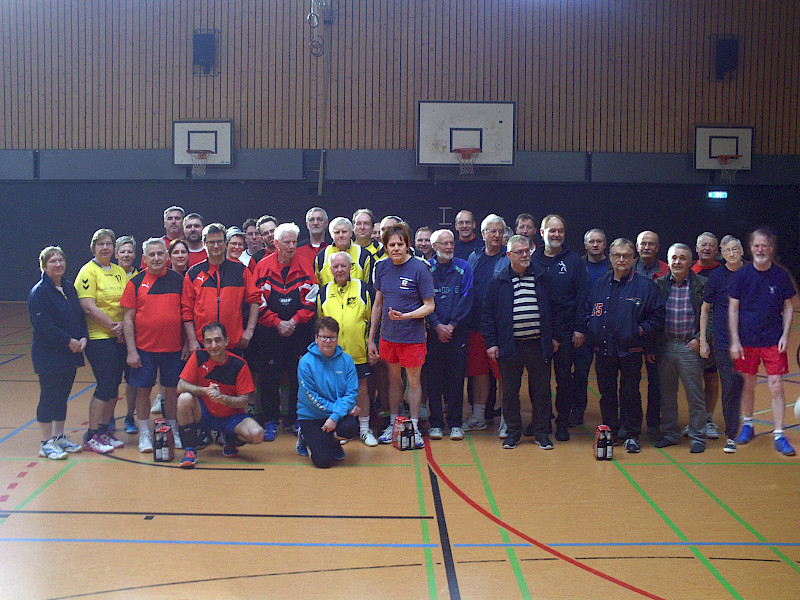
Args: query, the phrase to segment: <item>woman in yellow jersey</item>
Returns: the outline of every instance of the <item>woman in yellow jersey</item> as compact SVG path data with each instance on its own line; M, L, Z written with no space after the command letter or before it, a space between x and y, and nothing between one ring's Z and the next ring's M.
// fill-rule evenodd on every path
M85 352L93 371L97 384L89 406L89 426L84 441L84 449L103 454L123 445L108 429L114 411L127 353L123 338L122 322L124 313L120 300L128 280L127 274L123 268L111 262L115 249L115 233L110 229L100 229L94 233L90 245L94 258L81 269L75 281L75 285L80 305L85 317L89 333L89 340Z
M359 422L360 437L367 446L377 446L378 442L369 426L370 416L370 400L368 392L368 378L372 375L368 359L366 338L371 314L371 303L366 284L359 280L351 280L351 256L346 252L336 252L330 258L329 264L334 279L321 288L317 298L318 304L318 317L333 317L339 324L339 345L353 358L358 376L358 392L356 404L360 411L358 416Z
M318 285L321 287L334 280L330 262L333 255L339 252L343 252L349 255L351 262L350 278L368 284L370 280L373 262L372 254L368 250L352 242L353 228L352 222L345 217L336 217L330 222L329 229L333 244L320 251L315 261L315 269Z
M129 280L138 273L138 269L134 267L135 261L136 241L132 236L124 235L116 239L115 246L115 256L117 263L126 273ZM126 365L124 370L126 406L125 431L128 434L138 434L138 428L135 421L135 401L136 393L135 388L128 383L130 372L130 368ZM115 430L115 418L113 413L109 425L109 430L113 433Z

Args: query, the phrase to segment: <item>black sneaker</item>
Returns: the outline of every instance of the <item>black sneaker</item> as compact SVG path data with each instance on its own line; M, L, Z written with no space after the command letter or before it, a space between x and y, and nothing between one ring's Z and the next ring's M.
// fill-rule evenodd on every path
M659 448L663 448L674 445L677 445L677 442L670 439L671 438L663 437L661 439L654 443L654 447Z
M554 447L552 442L549 437L545 434L538 434L535 436L535 440L539 447L545 450L552 450Z
M692 441L690 449L690 453L703 453L705 450L705 446L706 445L701 442L697 441Z
M584 418L583 414L580 414L576 412L571 412L569 419L569 427L572 428L580 426L584 423Z
M555 440L562 442L570 440L570 434L568 428L561 426L557 426L555 436Z
M625 441L623 446L627 453L639 453L641 449L638 439L634 438L629 438L625 440Z
M520 436L517 434L510 434L507 438L503 439L502 448L507 449L515 449L520 440Z

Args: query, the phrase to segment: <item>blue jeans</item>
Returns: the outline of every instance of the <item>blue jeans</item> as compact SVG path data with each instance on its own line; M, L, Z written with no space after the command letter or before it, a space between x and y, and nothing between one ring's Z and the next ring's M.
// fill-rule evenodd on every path
M684 340L668 340L663 344L658 366L661 395L661 424L665 439L677 444L681 434L678 422L678 408L677 399L679 379L682 383L687 397L689 412L689 436L692 442L698 441L705 444L705 434L706 416L704 396L702 360L698 352L690 350Z

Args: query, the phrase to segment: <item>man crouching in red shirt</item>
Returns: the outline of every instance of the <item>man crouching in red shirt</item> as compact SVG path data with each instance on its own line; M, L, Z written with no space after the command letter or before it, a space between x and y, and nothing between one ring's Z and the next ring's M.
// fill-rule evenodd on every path
M223 456L230 457L238 454L237 446L247 443L258 444L263 441L263 428L245 412L250 396L255 390L251 374L246 362L241 358L227 351L228 338L224 325L215 322L205 325L202 330L204 349L193 352L181 374L178 386L178 407L177 414L180 433L185 453L179 466L191 469L197 461L197 437L198 427L222 432L224 437Z

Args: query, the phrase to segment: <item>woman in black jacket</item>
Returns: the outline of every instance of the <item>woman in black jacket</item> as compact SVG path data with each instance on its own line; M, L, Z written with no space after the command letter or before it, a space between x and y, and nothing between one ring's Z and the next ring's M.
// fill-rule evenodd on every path
M67 406L67 402L76 374L77 368L84 365L83 351L87 345L88 335L86 323L72 282L63 277L66 266L65 255L59 246L49 246L40 253L41 280L31 289L28 302L30 318L33 328L31 355L34 368L40 379L40 398L37 410L37 418L42 434L42 439L39 456L56 460L66 458L67 453L81 452L81 446L72 442L64 433Z

